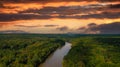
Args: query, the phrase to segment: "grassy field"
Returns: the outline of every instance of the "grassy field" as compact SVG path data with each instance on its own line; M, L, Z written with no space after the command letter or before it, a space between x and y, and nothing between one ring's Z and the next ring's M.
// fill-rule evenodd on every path
M59 47L63 45L64 45L64 41L56 38L51 38L39 36L29 35L23 35L25 36L19 35L0 35L0 67L37 67L41 64L40 63L44 62L45 59L54 51Z
M91 37L87 36L89 37L80 37L72 39L71 42L73 45L72 44L72 49L70 51L67 56L65 56L63 64L63 67L120 67L120 38L118 35L117 37L113 36L105 36L95 37Z

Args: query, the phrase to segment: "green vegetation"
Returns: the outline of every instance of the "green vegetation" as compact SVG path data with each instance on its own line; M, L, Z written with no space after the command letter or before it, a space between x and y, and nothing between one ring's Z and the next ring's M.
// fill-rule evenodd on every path
M60 39L55 38L39 37L31 35L21 36L23 35L0 35L0 67L38 67L40 64L41 63L54 51L59 47L63 45L64 45L64 41Z
M60 46L64 45L65 41L71 42L72 46L72 47L68 54L64 57L63 66L64 67L120 67L120 35L83 35L75 34L77 35L71 34L60 34L50 35L40 34L42 35L36 34L0 34L0 67L39 67L39 65L45 61L47 57L59 47L62 47Z
M65 56L63 64L64 67L120 67L120 37L114 37L111 36L107 37L81 37L72 39L71 43L73 44L72 48L68 54L69 55Z

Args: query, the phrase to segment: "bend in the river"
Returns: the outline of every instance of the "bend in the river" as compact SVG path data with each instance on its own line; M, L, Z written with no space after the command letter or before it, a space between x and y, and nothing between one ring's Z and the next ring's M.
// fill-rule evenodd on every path
M44 63L39 66L41 67L62 67L62 64L64 56L67 55L67 54L71 48L71 44L67 42L66 42L64 46L62 48L58 48L55 52L48 57Z

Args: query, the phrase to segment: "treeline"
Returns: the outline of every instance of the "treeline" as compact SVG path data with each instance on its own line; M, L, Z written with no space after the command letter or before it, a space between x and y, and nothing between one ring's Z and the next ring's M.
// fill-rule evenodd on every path
M43 62L44 62L47 57L54 51L59 47L63 45L64 45L65 42L63 40L55 38L49 38L45 37L47 38L41 37L19 37L12 35L11 37L10 35L4 36L0 35L4 38L0 38L0 67L37 67ZM12 38L9 38L10 37Z
M120 38L118 37L101 37L103 38L99 37L79 37L81 38L76 38L72 40L72 44L73 44L72 48L68 54L69 55L65 56L63 64L63 67L120 67Z

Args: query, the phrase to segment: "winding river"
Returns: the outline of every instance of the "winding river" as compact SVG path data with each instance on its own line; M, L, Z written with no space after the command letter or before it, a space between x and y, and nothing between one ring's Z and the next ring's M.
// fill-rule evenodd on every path
M62 67L62 64L64 56L67 55L67 54L71 48L71 44L67 42L66 42L64 46L60 48L59 48L52 54L48 57L44 63L39 66L41 67Z

